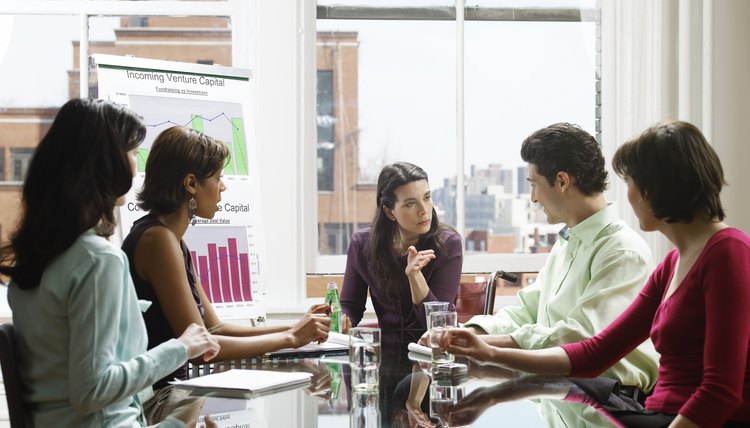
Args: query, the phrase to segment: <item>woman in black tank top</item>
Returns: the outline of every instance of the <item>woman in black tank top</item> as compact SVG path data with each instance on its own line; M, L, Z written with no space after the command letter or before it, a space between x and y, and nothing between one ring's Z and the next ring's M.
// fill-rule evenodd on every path
M139 299L151 301L152 305L143 313L149 337L149 348L172 338L192 323L204 326L212 332L221 345L220 353L211 361L218 361L252 357L283 348L298 347L327 337L330 321L324 314L328 305L316 305L294 326L255 327L221 322L196 276L189 250L182 238L195 217L213 219L225 188L221 174L229 154L227 146L222 142L190 129L182 127L172 127L162 132L153 143L147 159L144 186L137 195L139 208L150 213L135 222L123 245L123 249L128 255L131 273ZM166 380L186 378L186 367L155 383L155 389L166 387Z

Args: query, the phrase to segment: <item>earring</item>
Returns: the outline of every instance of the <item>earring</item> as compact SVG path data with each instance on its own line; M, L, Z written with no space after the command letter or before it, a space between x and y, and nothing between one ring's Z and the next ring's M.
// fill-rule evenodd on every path
M196 214L197 206L197 202L192 195L188 202L188 216L190 221L193 226L197 223Z

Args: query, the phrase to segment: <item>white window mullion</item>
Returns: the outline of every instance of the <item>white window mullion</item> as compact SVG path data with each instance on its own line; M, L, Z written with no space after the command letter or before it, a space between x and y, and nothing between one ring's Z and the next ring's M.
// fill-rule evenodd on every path
M88 98L89 94L89 72L88 65L89 43L89 15L85 14L80 14L80 31L79 54L79 88L80 98Z
M464 0L456 0L456 112L456 140L457 146L456 150L457 156L456 207L456 229L464 237L465 223L465 194L464 151L464 82Z

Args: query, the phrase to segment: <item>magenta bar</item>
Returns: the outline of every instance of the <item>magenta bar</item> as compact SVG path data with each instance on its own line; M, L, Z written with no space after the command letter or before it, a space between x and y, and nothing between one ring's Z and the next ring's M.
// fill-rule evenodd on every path
M239 258L237 248L237 243L235 238L228 238L229 258L231 277L231 285L234 301L244 301L241 290L239 267Z
M223 298L225 302L233 302L237 300L232 296L230 281L227 249L226 247L218 246L219 256L219 261L221 280L221 289L223 294Z
M216 244L211 243L207 245L208 251L208 256L210 279L213 299L212 303L220 303L224 302L223 296L221 290L221 283L219 277L219 258L217 252L217 248Z
M198 257L196 251L191 251L192 262L194 267L198 266Z
M239 257L240 261L240 267L241 281L243 300L246 301L252 301L252 296L251 289L249 264L248 255L247 253L240 253Z
M207 256L198 256L198 276L201 282L201 284L206 294L211 302L214 302L213 291L211 287L211 283L209 275L208 262Z

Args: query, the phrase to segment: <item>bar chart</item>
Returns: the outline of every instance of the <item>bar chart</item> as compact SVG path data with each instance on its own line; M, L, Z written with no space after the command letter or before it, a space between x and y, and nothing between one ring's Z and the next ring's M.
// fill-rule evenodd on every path
M212 227L204 229L201 234L199 230L193 230L191 235L184 237L190 248L195 270L206 294L212 303L226 303L249 302L253 301L252 288L252 262L248 251L247 238L244 227Z

